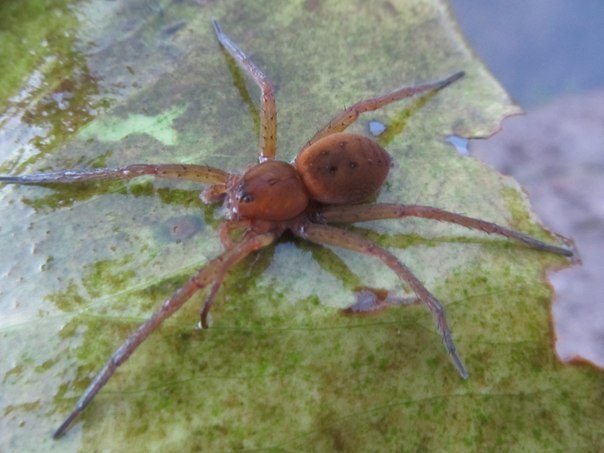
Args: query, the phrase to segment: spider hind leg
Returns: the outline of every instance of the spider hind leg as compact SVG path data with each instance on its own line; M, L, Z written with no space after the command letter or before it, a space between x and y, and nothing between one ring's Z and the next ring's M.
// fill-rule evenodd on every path
M326 225L308 223L304 223L294 228L294 234L306 240L320 244L344 248L377 258L385 264L414 291L420 300L428 309L434 317L444 345L450 357L462 378L467 379L469 375L457 351L446 317L444 308L440 303L427 289L415 275L394 255L365 238L349 231Z

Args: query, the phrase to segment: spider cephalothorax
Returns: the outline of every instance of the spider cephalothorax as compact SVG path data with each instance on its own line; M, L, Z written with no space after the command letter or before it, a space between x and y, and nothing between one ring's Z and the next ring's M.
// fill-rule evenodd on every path
M292 164L275 160L276 148L276 107L273 87L260 70L221 30L216 20L213 25L219 42L261 89L261 123L259 163L250 167L241 174L232 174L210 166L173 164L155 165L139 164L116 168L65 170L49 173L15 176L0 176L1 182L21 184L63 183L104 179L129 179L142 175L194 181L208 185L200 197L204 203L225 200L226 218L219 229L225 251L205 265L171 296L113 354L86 390L72 411L54 434L55 438L62 436L78 414L84 410L117 369L159 325L202 288L209 287L201 314L201 326L208 327L207 317L226 273L236 264L255 251L272 244L288 229L296 237L319 244L350 249L379 259L404 281L433 315L447 351L462 377L466 378L468 374L456 350L442 305L397 257L359 234L329 225L413 216L454 223L466 227L504 236L543 251L568 256L574 255L571 250L547 244L522 233L485 221L427 206L394 204L364 204L379 191L389 172L391 157L382 147L367 137L342 132L364 112L376 110L392 102L417 94L441 89L462 77L462 71L442 80L418 86L401 88L380 96L358 102L334 117L310 139ZM229 234L232 230L242 231L234 241Z
M302 213L307 207L309 203L309 195L299 174L292 165L285 162L273 160L267 160L248 169L243 175L233 177L227 185L225 206L231 220L254 220L259 219L271 221L285 221L293 218Z

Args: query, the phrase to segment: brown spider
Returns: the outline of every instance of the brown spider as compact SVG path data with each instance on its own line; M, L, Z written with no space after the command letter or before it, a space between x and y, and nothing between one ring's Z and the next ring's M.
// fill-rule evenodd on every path
M388 174L392 158L382 147L367 137L342 132L364 112L376 110L386 105L419 93L439 90L461 78L465 73L458 72L443 80L418 86L401 88L381 96L358 102L333 118L310 139L292 164L276 160L276 106L273 86L263 73L222 31L217 21L213 21L214 30L219 42L261 89L261 122L259 163L251 166L241 174L233 174L210 166L173 164L155 165L137 164L119 168L86 169L17 176L0 176L0 182L22 184L68 183L80 181L111 179L128 179L143 175L153 175L158 178L188 180L210 185L200 196L204 204L224 200L228 218L220 225L220 238L226 250L203 267L179 289L115 351L83 394L70 414L53 434L54 439L62 436L80 412L84 410L117 369L160 324L175 312L200 289L211 286L200 314L202 327L208 328L208 314L227 272L248 255L274 242L287 231L298 237L318 244L341 247L376 257L407 283L434 317L445 347L461 376L467 378L468 374L456 350L443 307L410 270L393 255L362 236L328 225L332 223L347 223L412 216L449 222L516 240L536 249L566 256L574 256L571 250L547 244L522 233L485 221L427 206L377 203L363 204L379 191ZM233 240L230 233L234 230L242 231L240 238Z

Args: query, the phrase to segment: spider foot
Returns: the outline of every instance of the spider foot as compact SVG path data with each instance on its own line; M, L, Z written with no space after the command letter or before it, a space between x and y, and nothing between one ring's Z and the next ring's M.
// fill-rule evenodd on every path
M463 379L467 379L469 378L469 374L465 367L465 366L463 362L455 350L451 351L452 350L448 350L449 354L455 366Z
M448 329L443 331L442 339L446 349L452 361L459 373L463 379L469 379L469 374L462 360L458 354L457 350L452 337Z

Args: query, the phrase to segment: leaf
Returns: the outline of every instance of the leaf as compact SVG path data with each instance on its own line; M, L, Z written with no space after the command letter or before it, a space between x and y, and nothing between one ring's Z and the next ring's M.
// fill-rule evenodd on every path
M221 251L217 230L221 209L201 205L194 185L146 180L58 187L4 187L0 192L0 253L7 258L1 265L0 324L2 407L0 450L150 449L215 450L250 448L380 450L488 448L594 449L602 437L602 374L588 367L566 367L554 356L550 318L551 289L543 278L546 269L568 265L567 261L458 227L418 220L375 222L354 227L398 255L446 306L458 347L471 375L467 382L460 379L441 345L431 317L421 306L395 307L372 317L348 317L339 312L354 302L354 289L365 286L406 294L404 286L379 263L368 258L286 239L245 261L230 274L213 311L213 325L207 332L194 329L203 295L198 295L158 331L124 364L64 438L55 442L49 437L115 348L198 268ZM463 68L468 76L434 96L402 102L363 117L352 129L363 134L370 118L389 125L384 141L397 162L379 200L432 205L501 223L553 242L555 238L536 222L518 185L470 158L460 157L444 139L447 135L489 136L504 117L518 111L461 39L442 1L332 2L310 0L276 8L270 2L161 2L89 2L54 6L79 24L65 30L74 40L50 50L31 71L23 89L9 100L1 123L2 172L24 173L63 168L169 162L205 163L238 172L257 159L257 88L231 67L212 34L210 19L214 17L278 86L280 159L291 160L311 135L344 106L403 85L436 80Z

